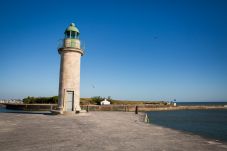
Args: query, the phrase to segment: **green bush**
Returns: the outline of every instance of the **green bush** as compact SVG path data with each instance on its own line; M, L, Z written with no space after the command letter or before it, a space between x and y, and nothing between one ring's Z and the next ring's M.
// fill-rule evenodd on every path
M91 104L101 105L99 104L101 104L101 100L102 101L106 98L103 98L99 96L94 96L96 97L92 97L91 100L92 101Z
M58 96L48 97L36 97L38 98L28 96L28 97L23 99L23 103L26 104L57 104L58 100Z

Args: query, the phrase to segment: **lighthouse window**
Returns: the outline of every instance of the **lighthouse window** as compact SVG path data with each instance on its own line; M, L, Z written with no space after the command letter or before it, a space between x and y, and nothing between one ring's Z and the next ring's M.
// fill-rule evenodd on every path
M67 31L65 35L66 38L70 38L70 31Z
M73 30L71 33L71 38L75 38L76 34L75 30L74 32Z

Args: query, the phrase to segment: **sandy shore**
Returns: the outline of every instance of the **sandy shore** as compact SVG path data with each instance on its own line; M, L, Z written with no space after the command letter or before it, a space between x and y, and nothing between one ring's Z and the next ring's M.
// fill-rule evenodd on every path
M38 151L42 150L49 151L112 151L156 151L162 150L171 151L177 150L181 151L194 150L214 151L216 150L221 151L227 150L227 143L217 142L214 140L203 138L199 136L181 132L174 130L142 122L142 115L136 115L131 112L90 112L86 114L77 116L66 116L60 115L56 116L40 114L30 114L8 113L0 113L0 151Z

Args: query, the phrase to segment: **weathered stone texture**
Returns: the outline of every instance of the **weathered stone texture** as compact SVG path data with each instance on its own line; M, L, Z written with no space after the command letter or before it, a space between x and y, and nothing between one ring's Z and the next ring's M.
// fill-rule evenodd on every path
M203 138L199 136L174 130L167 128L156 126L152 124L148 124L141 122L140 115L135 115L134 113L126 112L88 112L90 113L71 116L66 116L62 115L54 116L39 114L26 114L4 113L0 113L0 151L38 151L42 150L49 151L124 151L188 151L194 150L207 151L227 151L227 143L221 142L216 142L215 140Z

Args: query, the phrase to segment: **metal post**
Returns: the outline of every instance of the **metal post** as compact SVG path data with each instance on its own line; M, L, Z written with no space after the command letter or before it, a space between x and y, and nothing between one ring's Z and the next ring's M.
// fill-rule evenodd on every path
M89 105L87 105L87 112L89 112Z
M144 120L144 122L149 123L149 118L147 114L146 113Z
M135 110L135 114L138 114L138 106L136 106Z

